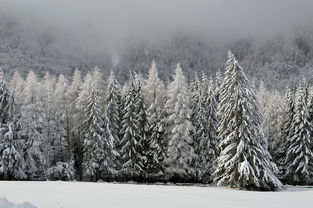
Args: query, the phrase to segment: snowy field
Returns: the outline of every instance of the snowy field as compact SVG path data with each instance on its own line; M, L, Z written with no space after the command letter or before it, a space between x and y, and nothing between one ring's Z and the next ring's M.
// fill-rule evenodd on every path
M124 184L90 183L58 182L0 182L0 197L5 197L10 201L16 203L21 203L27 201L33 204L39 208L97 208L130 208L134 207L139 208L196 208L200 207L223 208L277 208L282 207L286 208L305 207L310 207L313 203L313 188L295 187L289 187L285 190L278 192L256 192L233 190L214 187L181 186L167 185L146 185Z

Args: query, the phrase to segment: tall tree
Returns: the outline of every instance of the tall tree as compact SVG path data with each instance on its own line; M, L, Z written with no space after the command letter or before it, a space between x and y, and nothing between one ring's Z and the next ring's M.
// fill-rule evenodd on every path
M283 117L284 113L283 104L280 94L276 91L275 91L268 95L267 101L265 105L264 126L265 136L266 136L268 144L268 149L273 158L275 162L276 158L278 157L279 151L278 152L279 147L283 141L282 134Z
M148 107L147 113L148 117L149 126L147 132L147 143L145 153L146 159L144 163L144 168L147 175L147 179L151 181L164 180L162 177L164 173L164 163L166 147L166 143L164 139L164 134L165 130L164 125L165 125L162 119L162 115L164 98L164 85L159 78L158 74L158 70L154 61L153 61L150 68L148 78L144 87L145 102Z
M84 145L83 166L85 175L97 180L101 178L107 178L111 175L114 170L115 162L114 164L115 157L113 157L113 140L107 137L104 119L103 118L103 112L101 108L100 101L99 93L97 89L91 83L91 89L90 89L86 105L84 109L84 119L83 123Z
M122 117L121 126L122 124L121 133L122 137L121 138L121 150L120 154L121 154L122 163L121 172L125 180L140 180L142 175L143 169L144 156L142 154L143 148L141 140L143 139L140 137L142 132L141 130L142 124L139 123L138 110L139 109L138 104L138 98L136 97L137 91L136 81L132 77L131 79L126 92L126 95L123 106Z
M56 155L56 154L54 150L54 143L56 139L57 131L57 123L55 117L56 109L54 104L55 100L54 93L55 87L55 83L56 81L54 76L52 76L48 71L43 78L41 85L40 96L40 100L42 101L43 109L45 109L43 112L43 128L42 133L44 145L43 146L43 151L45 152L46 156L46 161L45 165L49 167L56 164L55 163L54 159Z
M66 78L61 74L58 79L55 87L54 96L54 100L55 116L57 133L56 136L54 143L55 153L55 165L57 161L58 162L62 162L69 161L72 155L71 154L69 135L70 134L69 117L70 119L68 104L66 100L66 95L68 86L68 82Z
M235 188L253 190L262 190L269 191L279 189L282 185L273 172L272 162L269 159L267 150L262 144L264 137L261 127L259 111L255 95L242 69L233 55L229 50L228 55L228 59L226 63L226 69L223 82L221 87L219 109L220 120L218 129L219 135L221 153L217 160L217 168L214 175L218 186L225 186Z
M23 96L21 108L21 117L19 121L21 129L18 133L21 137L26 139L26 144L25 155L27 166L27 173L31 179L38 180L42 180L46 178L45 171L45 158L43 154L42 155L43 139L44 139L42 134L43 126L44 111L41 100L39 95L40 89L40 85L34 72L30 71L27 77L24 89L22 95Z
M74 162L75 176L77 180L81 180L82 178L82 166L81 168L82 160L82 150L83 148L81 136L81 130L80 125L81 117L80 110L82 109L77 107L76 104L79 100L78 99L80 95L82 89L84 85L81 75L80 71L76 69L72 77L71 83L68 90L67 91L66 97L68 110L69 115L73 115L72 116L69 121L69 130L70 128L69 137L69 142L73 156Z
M110 78L109 76L105 99L104 114L105 125L107 138L111 140L113 144L114 149L112 157L116 158L114 159L115 162L114 167L115 171L114 175L117 176L117 170L119 170L121 165L120 156L118 153L118 149L120 148L120 133L119 133L121 126L121 95L120 88L119 84L116 79L113 71L111 71Z
M191 122L190 93L180 64L177 64L173 80L169 86L168 97L165 106L167 112L168 118L166 122L167 128L167 137L169 142L168 144L167 157L166 161L167 165L166 171L170 178L175 182L184 182L194 180L196 173L193 166L195 155L193 144L192 132L194 128Z
M283 115L283 122L281 131L282 135L281 137L281 141L278 147L274 156L274 160L278 166L279 170L279 174L278 174L281 179L283 179L286 169L285 171L286 164L285 160L287 149L287 141L290 140L291 135L292 131L292 121L294 120L295 100L295 91L288 88L284 96Z
M313 142L312 138L313 126L310 120L309 110L307 105L309 94L308 87L305 83L304 85L299 86L296 92L295 109L295 113L291 125L291 131L287 141L287 149L285 161L286 161L286 171L284 177L285 181L290 184L302 185L313 184L313 154L312 149Z

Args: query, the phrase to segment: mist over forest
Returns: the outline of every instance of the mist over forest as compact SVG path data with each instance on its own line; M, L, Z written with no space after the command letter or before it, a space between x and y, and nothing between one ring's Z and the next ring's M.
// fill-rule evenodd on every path
M30 69L43 76L46 71L56 74L72 75L76 68L80 69L84 74L97 66L103 71L106 77L112 69L116 73L118 80L123 83L127 77L128 71L141 72L145 77L153 59L156 63L162 79L168 81L178 61L182 65L188 78L194 77L194 72L203 72L214 77L216 72L223 69L226 58L227 50L231 49L244 68L248 76L263 80L269 88L282 89L288 85L292 85L305 77L310 84L313 80L311 75L313 55L313 41L312 18L313 2L308 0L294 1L274 1L240 0L235 2L224 0L196 1L198 2L172 0L168 1L151 1L137 0L133 1L93 0L89 1L75 0L54 1L48 0L31 0L27 1L7 0L0 0L0 66L9 77L15 70L19 71L25 76Z

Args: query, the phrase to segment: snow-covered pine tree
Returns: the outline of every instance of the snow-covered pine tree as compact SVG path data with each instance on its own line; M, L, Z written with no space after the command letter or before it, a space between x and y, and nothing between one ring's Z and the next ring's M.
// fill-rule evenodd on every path
M287 141L291 139L290 137L293 130L292 129L292 121L294 120L295 100L295 91L288 88L284 96L283 115L283 122L281 132L282 136L281 137L281 141L278 147L274 156L274 161L275 161L277 165L279 170L279 174L278 174L280 179L283 179L285 173L285 169L286 165L285 160L287 149L286 150L287 145Z
M307 83L302 85L298 86L296 93L295 105L294 116L291 125L291 130L287 142L287 149L285 161L286 163L284 181L289 184L300 185L304 185L313 184L313 154L312 149L313 142L312 137L313 127L310 121L310 117L307 103L309 95Z
M142 148L140 152L140 153L143 157L144 161L147 161L146 154L146 152L149 148L149 138L147 137L147 133L149 128L149 124L148 119L144 98L142 87L142 77L136 74L134 75L135 89L136 89L135 94L134 100L135 102L135 106L137 107L136 112L136 119L138 122L137 128L137 132L136 136L138 137L137 140ZM139 179L141 181L145 181L146 177L147 179L147 174L144 167L144 162L143 164L143 170Z
M6 125L2 125L0 129L1 133L0 134L0 179L3 180L22 180L27 178L26 171L26 165L20 147L20 141L13 137L16 136L16 135L14 127L14 122L12 121Z
M87 73L85 77L84 76L84 81L81 87L81 89L78 98L77 98L75 107L76 109L76 113L74 116L75 120L77 120L77 126L74 127L76 135L75 137L74 144L74 152L75 150L74 157L75 163L74 165L77 177L80 180L82 180L83 174L83 169L82 165L83 161L83 142L84 144L83 124L85 112L84 113L85 108L87 105L88 98L90 93L92 84L94 80L94 78L91 73ZM96 83L95 81L94 86Z
M210 165L207 160L207 156L209 155L208 149L209 145L209 141L206 133L206 125L205 120L207 119L204 110L203 100L207 98L207 91L206 93L207 87L203 88L202 84L199 79L196 73L194 78L190 84L190 88L192 100L191 105L192 109L191 118L192 125L194 126L194 131L192 132L193 142L193 146L195 153L193 168L195 169L196 173L196 177L194 178L195 182L200 182L204 183L209 182L210 178Z
M282 185L273 172L275 168L269 159L267 150L262 144L264 137L261 127L259 111L255 95L242 69L233 55L229 50L228 55L228 59L226 63L226 69L220 92L219 114L220 118L218 131L219 135L221 153L217 160L217 168L214 174L214 178L218 186L225 186L235 188L253 190L271 191L279 189Z
M138 89L136 85L136 80L131 76L128 86L123 103L122 117L121 126L122 124L121 133L121 148L120 153L122 162L121 173L125 180L133 180L137 181L141 179L143 168L144 157L142 154L143 148L140 136L142 132L140 128L142 126L139 122L138 118L138 99L136 96Z
M206 158L208 171L210 178L207 178L206 181L211 180L213 180L212 176L216 166L215 161L219 153L218 146L218 142L217 127L218 123L217 114L217 104L215 91L214 84L212 78L208 81L208 83L207 87L205 86L207 82L205 77L202 77L203 93L203 99L202 103L204 111L205 117L203 124L204 123L206 134L208 138L208 145L206 150L204 149L203 151L207 151Z
M55 88L54 95L54 103L53 103L55 115L56 127L56 137L54 143L54 164L55 166L57 162L63 162L68 161L70 160L72 155L70 147L69 135L70 133L69 124L69 120L71 116L69 113L69 108L68 104L66 100L66 95L68 86L68 82L66 78L61 74L58 78Z
M115 171L114 177L116 178L118 173L117 170L121 169L121 164L120 155L118 154L120 146L120 139L121 117L121 97L120 86L115 77L115 75L113 71L111 71L110 78L109 76L107 88L105 96L104 117L106 132L107 137L111 140L112 140L114 150L113 153L112 157L114 157L115 158L114 163L115 161L114 167L116 171Z
M102 118L103 114L99 101L100 100L98 92L96 88L92 85L89 93L86 105L84 111L84 120L82 125L83 127L84 143L83 166L83 171L84 175L90 177L90 181L96 181L104 177L108 177L111 172L112 164L114 164L112 155L113 147L113 143L105 137L104 119Z
M190 93L180 64L177 64L175 71L174 79L169 86L168 93L168 98L165 105L165 108L167 112L168 118L166 121L167 129L167 133L168 145L166 163L166 172L171 181L176 182L186 182L194 180L196 172L193 166L193 162L195 157L195 154L193 146L193 142L192 133L194 130L191 120L190 97Z
M42 134L44 139L43 141L44 145L43 146L43 150L45 153L46 162L45 165L49 168L54 161L53 160L55 155L54 150L54 141L56 140L56 136L57 132L55 116L54 97L55 82L55 78L56 77L52 76L48 71L43 78L42 82L41 83L40 100L42 101L43 105L44 112L43 119L43 125Z
M0 70L0 124L6 124L8 123L10 118L9 117L9 102L11 94L10 89L9 91L8 85L5 79L4 78L4 74L1 68Z
M69 88L67 91L66 97L68 110L69 115L73 115L72 116L69 121L70 134L69 137L71 147L71 151L73 155L74 163L75 177L78 181L82 179L82 168L81 166L82 162L82 158L83 142L81 136L81 125L80 127L82 113L80 113L81 108L77 108L76 104L80 95L81 91L83 88L83 82L82 80L80 71L76 69L72 77L71 83Z
M281 131L283 123L283 113L284 115L283 103L280 95L278 91L274 91L268 95L267 101L265 104L265 112L263 125L264 127L265 137L267 138L268 148L269 151L275 162L277 162L275 160L277 157L277 153L280 153L277 151L282 141L282 133Z
M159 78L158 74L158 70L154 61L153 61L149 70L148 78L144 87L144 94L145 102L148 107L147 113L148 117L149 127L147 133L147 148L144 152L146 159L144 163L144 168L147 175L147 180L151 182L156 181L164 180L163 176L164 174L164 163L166 147L166 143L164 139L164 132L165 130L164 125L165 125L161 117L163 109L164 95L164 85Z
M0 180L19 180L26 179L25 166L25 162L23 157L22 146L22 141L17 138L17 135L15 125L17 123L17 119L15 115L15 107L14 96L8 88L7 82L5 81L2 70L0 73L0 114L1 118L0 129Z
M18 72L15 72L12 77L9 83L9 89L11 90L14 95L15 104L15 108L16 114L19 114L20 110L21 103L22 97L22 93L24 89L25 81L20 75Z
M21 127L20 131L18 131L19 136L26 140L25 145L24 153L24 157L26 161L27 167L27 174L30 179L35 180L41 180L46 179L44 166L45 162L45 158L42 152L43 139L42 131L44 126L43 121L44 115L42 102L39 95L40 89L40 85L34 72L30 71L27 77L24 89L22 94L21 117L19 120Z

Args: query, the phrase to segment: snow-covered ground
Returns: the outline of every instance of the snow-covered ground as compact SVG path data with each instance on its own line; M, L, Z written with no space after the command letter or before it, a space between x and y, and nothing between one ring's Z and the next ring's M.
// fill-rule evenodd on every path
M198 208L202 207L221 208L277 208L282 207L286 208L311 207L313 203L313 189L301 187L289 187L285 190L278 192L257 192L233 190L223 188L194 186L156 185L115 184L101 183L50 182L10 182L2 181L0 184L0 197L5 197L10 201L16 203L21 203L27 201L33 204L39 208L97 208L130 208L134 207L139 208Z

